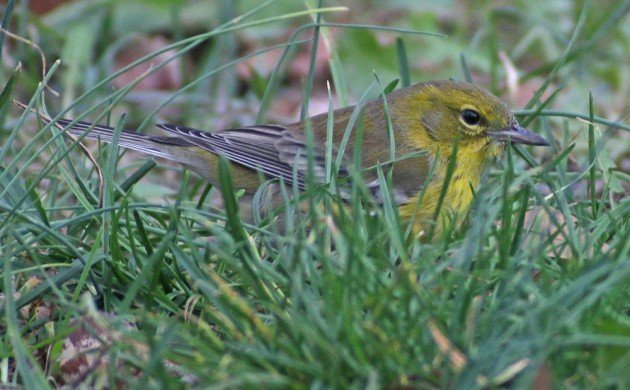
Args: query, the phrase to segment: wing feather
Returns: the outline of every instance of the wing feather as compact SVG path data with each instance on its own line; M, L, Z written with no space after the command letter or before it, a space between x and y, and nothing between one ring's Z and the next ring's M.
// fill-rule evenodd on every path
M259 171L268 176L283 179L290 185L297 175L297 185L302 189L305 184L305 165L296 163L290 159L285 159L277 146L280 140L287 140L294 137L283 127L270 125L245 127L213 132L206 132L183 126L167 124L159 124L160 128L179 135L197 146L222 155L231 161ZM304 143L298 140L292 143L298 155L300 150L305 150ZM294 176L294 168L297 171Z
M266 176L281 179L291 186L297 180L295 184L303 190L306 186L306 177L308 166L307 147L303 139L281 126L269 125L236 128L214 132L208 132L184 126L168 124L159 124L156 126L176 135L168 137L147 135L126 131L121 132L119 145L154 155L186 163L186 157L180 158L181 153L174 153L174 149L160 148L158 144L174 147L188 147L195 146L223 156L233 162L261 172ZM112 143L114 128L87 122L76 122L67 130L72 134L101 140ZM313 148L313 167L315 180L323 183L325 179L326 158L322 146ZM368 187L377 200L381 200L379 181L375 180L368 183ZM394 196L398 204L408 202L408 195L395 190ZM337 175L343 177L350 175L347 166L340 166ZM62 119L57 122L66 128L72 121Z

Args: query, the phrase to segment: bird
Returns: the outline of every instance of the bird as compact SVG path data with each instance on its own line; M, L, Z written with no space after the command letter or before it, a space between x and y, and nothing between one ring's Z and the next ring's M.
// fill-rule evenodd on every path
M309 182L307 178L310 152L313 182L325 183L326 177L326 144L332 142L332 158L342 163L337 167L339 177L350 177L357 168L353 158L356 147L360 156L360 173L377 201L382 200L383 195L375 167L379 165L391 169L391 192L401 220L411 222L415 236L425 235L429 228L438 233L468 210L474 196L473 190L477 187L489 161L500 156L507 143L541 146L551 145L545 138L519 125L513 113L503 101L483 88L471 83L453 80L437 80L417 84L395 90L382 97L367 102L359 107L360 113L356 121L352 121L356 106L341 108L332 111L332 140L327 140L329 112L285 125L270 124L249 126L213 131L205 131L185 126L165 123L155 125L168 132L169 136L148 135L126 130L120 132L119 146L181 163L215 186L220 186L218 163L222 157L231 162L233 187L251 195L260 187L262 177L281 180L303 190ZM114 138L114 128L89 122L58 119L57 123L72 135L111 143ZM450 162L452 170L446 191L442 191ZM312 145L308 146L307 131L312 131ZM359 129L361 142L357 142Z

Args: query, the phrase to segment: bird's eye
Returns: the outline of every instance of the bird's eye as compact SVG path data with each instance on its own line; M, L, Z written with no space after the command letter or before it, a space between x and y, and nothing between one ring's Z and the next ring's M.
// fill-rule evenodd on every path
M479 113L476 111L472 109L464 109L461 113L461 117L465 124L469 125L470 126L474 126L478 125L481 121L481 117Z

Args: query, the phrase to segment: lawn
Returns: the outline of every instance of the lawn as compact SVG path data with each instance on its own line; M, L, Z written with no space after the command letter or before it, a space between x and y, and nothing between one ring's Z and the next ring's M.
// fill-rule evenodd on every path
M43 389L62 385L94 387L469 388L627 388L630 384L630 147L630 3L624 0L578 1L402 1L390 6L381 1L252 0L142 1L7 1L2 7L0 90L0 308L0 385ZM266 180L252 205L238 192L215 188L178 164L88 140L83 147L40 118L77 118L159 135L154 123L177 123L210 131L259 123L290 123L304 117L355 104L409 84L447 78L471 81L493 92L512 107L522 125L552 141L548 148L513 146L487 168L463 223L429 238L413 239L391 196L377 202L359 176L349 185L349 199L340 199L334 176L326 185L311 185L302 193L290 186L282 187L283 216L277 222L264 215L250 222L239 217L239 208L259 211ZM223 188L231 187L233 166L220 165ZM385 170L380 185L389 186Z

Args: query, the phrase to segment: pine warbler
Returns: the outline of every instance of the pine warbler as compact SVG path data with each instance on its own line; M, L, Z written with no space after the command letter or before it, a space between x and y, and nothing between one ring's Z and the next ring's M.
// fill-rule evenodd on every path
M351 169L357 125L362 128L361 163L366 183L378 200L380 188L374 166L391 163L390 136L386 111L390 116L395 145L396 159L392 168L392 191L402 220L413 220L415 233L420 234L434 218L450 159L456 158L453 172L434 229L441 231L445 223L456 214L465 213L474 197L471 188L477 187L487 160L500 155L507 141L530 145L549 145L548 141L518 124L509 108L499 99L487 91L470 83L451 81L432 81L397 90L386 96L388 111L384 108L383 100L379 99L366 103L349 137L339 169L339 176L348 175ZM260 183L260 173L267 177L282 179L288 184L304 187L308 163L304 121L285 125L260 125L209 132L172 124L160 124L156 126L173 134L170 138L123 131L118 142L120 146L182 163L214 185L219 185L218 173L219 155L231 161L234 186L250 194L256 191ZM316 180L324 180L328 113L309 118L313 134L313 169ZM58 120L59 125L68 126L67 132L80 137L87 132L86 137L111 143L113 136L113 128L85 122L72 123L68 120ZM354 107L334 110L332 143L336 148L341 144ZM429 180L420 203L417 198L425 184L425 180ZM333 149L333 157L340 152Z

